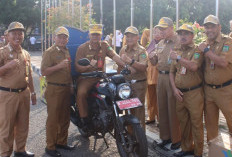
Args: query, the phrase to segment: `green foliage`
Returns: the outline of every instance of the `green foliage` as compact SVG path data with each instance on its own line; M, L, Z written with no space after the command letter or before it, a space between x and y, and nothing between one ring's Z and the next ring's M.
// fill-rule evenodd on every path
M0 25L6 28L11 22L16 21L22 22L24 26L27 30L30 27L35 27L36 25L40 25L40 4L38 0L1 0L0 3Z
M72 4L70 0L69 7L69 14L68 11L68 3L67 1L62 3L61 7L53 8L55 7L48 9L47 19L48 25L47 24L48 33L53 33L56 28L60 26L74 26L72 27L80 28L80 7L79 0L75 0L74 3L74 16L72 16L72 8L71 6ZM82 6L82 29L84 30L88 30L89 24L89 15L88 10L86 5L84 6ZM93 19L92 18L91 23L95 23L95 20ZM50 25L50 29L49 27Z

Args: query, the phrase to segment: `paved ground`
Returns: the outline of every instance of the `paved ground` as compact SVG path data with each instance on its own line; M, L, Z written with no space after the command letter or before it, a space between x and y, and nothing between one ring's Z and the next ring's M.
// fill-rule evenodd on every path
M115 141L111 136L107 136L107 141L110 147L108 150L102 139L97 142L96 152L92 151L93 147L94 140L92 137L88 140L81 137L76 127L72 123L69 129L69 143L77 146L76 150L72 152L64 151L60 151L64 157L79 157L86 156L90 157L107 156L113 157L119 156L116 146ZM36 106L31 106L30 121L30 130L28 140L28 149L36 153L36 156L40 156L47 157L44 153L45 141L45 127L47 114L46 111L46 105L42 103L38 97L38 102ZM173 151L166 152L160 149L153 150L151 147L152 142L159 139L159 131L158 127L154 124L147 126L147 132L146 132L148 140L149 146L149 156L156 157L172 157ZM39 96L39 73L41 58L41 52L31 52L31 61L35 72L33 75L36 88L37 95ZM220 114L220 127L219 125L220 130L224 132L228 130L226 125L225 118ZM107 60L107 66L108 70L112 69L113 63L109 60ZM204 156L207 156L208 148L207 150L207 145L205 142L204 152ZM205 132L205 138L206 136L206 130ZM171 146L166 146L169 147Z

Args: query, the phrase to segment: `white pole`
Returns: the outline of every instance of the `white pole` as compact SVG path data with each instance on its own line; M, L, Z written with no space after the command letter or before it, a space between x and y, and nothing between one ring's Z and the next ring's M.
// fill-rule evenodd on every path
M131 26L133 26L133 22L134 18L133 20L134 12L134 4L133 0L131 0Z
M70 5L69 7L70 0L68 0L68 17L70 14Z
M113 25L114 40L114 49L116 52L116 0L113 0L113 23L114 27Z
M80 29L82 29L82 0L80 0Z
M43 1L45 2L45 21L44 28L45 36L44 34L45 38L45 45L44 46L46 51L47 47L47 0Z
M43 53L43 43L44 45L43 41L44 43L43 36L43 0L41 0L41 50Z
M74 22L73 24L74 18L74 0L72 0L72 27L74 26Z
M150 43L152 41L153 27L153 0L150 0L150 38L149 36Z
M176 28L180 27L179 26L179 0L176 0Z
M219 0L216 0L216 16L219 17Z
M100 13L101 15L100 20L100 24L104 23L103 22L103 2L102 1L104 0L100 0Z
M91 24L91 18L92 20L91 13L92 15L91 11L91 7L92 3L91 0L89 0L89 24Z
M51 4L51 0L49 0L49 15L48 24L48 28L49 35L48 38L49 36L48 41L49 48L51 46L51 42L50 44L51 38L51 32L50 21L51 11L50 13Z
M59 0L59 7L61 7L61 0Z

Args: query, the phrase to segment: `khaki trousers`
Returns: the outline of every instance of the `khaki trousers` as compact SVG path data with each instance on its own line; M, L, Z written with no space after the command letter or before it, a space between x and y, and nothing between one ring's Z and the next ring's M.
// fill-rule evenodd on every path
M145 97L147 88L147 84L145 80L144 82L140 82L133 84L132 84L131 88L132 86L132 97L135 97L139 98L139 99L143 105L143 106L138 108L132 109L131 110L132 115L133 115L138 118L144 130L146 130L145 123Z
M218 136L218 129L219 113L219 109L221 110L225 117L229 130L230 134L232 134L232 85L227 86L222 88L214 89L206 85L205 88L205 118L207 133L207 139L208 141L213 139Z
M83 118L88 116L88 105L87 100L88 94L91 89L99 80L98 78L79 78L77 81L77 100L76 100L79 111L80 117Z
M197 157L198 156L202 155L203 151L203 142L204 138L203 123L203 117L204 99L203 88L200 88L186 92L183 93L183 102L181 102L177 101L176 106L177 115L179 119L180 123L181 131L181 138L182 136L181 143L181 147L183 151L192 151L194 148L194 153ZM194 145L193 143L194 140Z
M158 112L157 101L156 85L157 84L151 84L153 85L148 85L147 88L146 99L147 97L147 108L148 116L148 120L155 120L155 116L157 116L157 120L159 120Z
M172 88L169 79L169 75L167 74L159 74L158 77L157 93L158 103L159 121L160 137L162 140L166 140L171 139L173 144L179 142L180 142L181 138L180 128L178 119L176 113L176 100L173 94Z
M47 145L46 148L51 150L55 150L56 149L55 144L66 145L67 143L68 134L68 130L70 123L70 98L71 96L70 91L70 87L68 86L60 86L52 85L48 84L48 85L45 92L45 96L47 103L47 111L48 115L46 125L46 141Z
M20 93L19 93L3 91L0 91L0 140L0 156L10 156L13 150L13 142L14 144L14 151L19 152L24 152L25 150L26 142L28 134L29 124L30 101L30 94L29 89L27 89Z

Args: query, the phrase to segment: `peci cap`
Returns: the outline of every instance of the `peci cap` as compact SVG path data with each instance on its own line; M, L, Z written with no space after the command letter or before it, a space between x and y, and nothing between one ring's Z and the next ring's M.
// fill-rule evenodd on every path
M166 28L170 26L173 26L173 20L167 17L162 17L159 21L158 25L154 26L157 27Z
M137 28L133 26L128 26L130 27L127 27L124 34L131 33L137 35L139 35L139 32Z
M181 31L187 31L193 33L194 33L193 27L191 25L187 24L183 24L183 25L179 27L177 31L176 30L177 33Z
M208 15L204 20L204 25L208 23L209 23L216 24L214 25L220 24L218 17L217 17L213 15Z
M102 34L103 26L102 24L92 24L90 25L89 26L89 33L91 34L95 33L100 34Z
M10 23L7 30L8 30L8 32L12 31L13 30L20 30L25 31L25 29L22 23L18 22L14 22Z
M55 31L55 35L58 35L63 34L68 36L69 38L69 33L68 29L62 26L58 27Z

